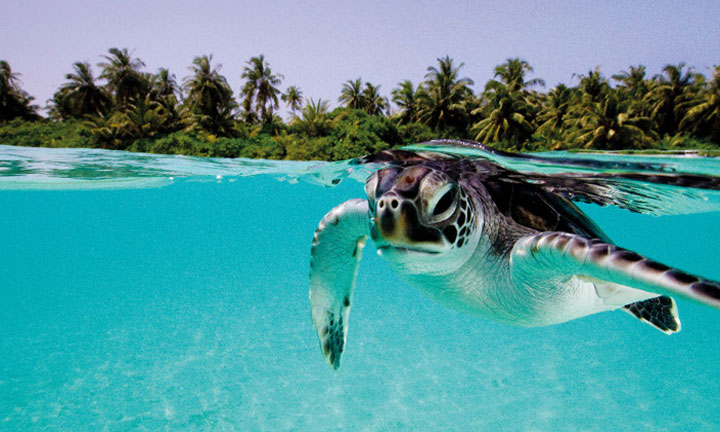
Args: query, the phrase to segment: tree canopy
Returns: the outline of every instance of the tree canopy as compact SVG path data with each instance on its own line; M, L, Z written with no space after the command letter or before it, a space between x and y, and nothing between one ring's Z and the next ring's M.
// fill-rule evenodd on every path
M0 121L6 121L16 118L20 118L30 120L37 118L37 106L32 105L33 98L26 93L21 87L20 74L12 71L10 64L3 60L0 60Z
M40 118L32 97L21 88L20 74L0 59L0 141L4 144L63 146L97 146L106 148L210 156L309 159L340 159L414 142L443 137L476 139L509 151L560 149L623 150L698 148L720 151L720 66L715 66L707 77L682 63L670 64L651 77L643 65L632 65L608 78L598 66L573 76L571 84L560 83L546 90L544 80L536 76L528 60L511 57L491 70L492 78L475 91L475 82L461 73L464 65L448 56L438 58L425 71L424 80L416 84L405 79L389 90L360 77L350 78L339 86L338 107L333 108L328 100L307 97L298 85L282 86L283 75L275 72L263 54L250 58L240 72L243 83L236 94L211 54L194 57L187 75L180 79L164 67L153 73L143 70L145 63L126 48L112 48L100 59L97 79L90 62L75 62L48 104L49 119Z

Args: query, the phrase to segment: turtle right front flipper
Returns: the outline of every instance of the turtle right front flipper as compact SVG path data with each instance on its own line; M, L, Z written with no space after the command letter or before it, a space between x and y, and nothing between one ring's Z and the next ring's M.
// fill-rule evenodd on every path
M323 218L315 232L311 253L310 296L313 323L319 338L322 351L324 356L333 369L338 369L346 338L349 313L358 266L369 230L368 202L362 199L354 199L345 202L334 208Z
M627 287L659 295L676 295L720 309L720 284L672 268L611 244L595 239L589 239L573 234L561 232L545 232L521 238L512 249L513 277L520 280L527 275L541 273L548 280L561 280L573 277L589 278L610 283L610 288ZM626 302L619 300L631 298L620 295L622 290L613 294L619 306L647 299L639 297Z

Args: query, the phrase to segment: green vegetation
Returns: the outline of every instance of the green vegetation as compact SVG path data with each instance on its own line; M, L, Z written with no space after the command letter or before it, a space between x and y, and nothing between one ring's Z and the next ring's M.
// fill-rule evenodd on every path
M162 68L155 73L144 72L145 63L126 49L111 48L99 64L97 79L89 62L76 62L46 108L50 118L42 118L33 100L21 87L20 76L4 61L0 61L0 144L54 147L90 147L199 156L338 160L434 138L472 138L505 150L518 151L559 149L575 151L602 150L639 151L696 149L712 155L720 152L720 66L716 66L709 78L682 64L667 65L659 75L648 77L642 64L606 78L598 67L578 76L576 87L560 84L546 92L544 80L528 77L534 71L527 61L513 57L495 68L493 77L479 93L472 90L473 80L460 75L463 65L446 56L427 69L424 81L417 84L405 79L390 91L390 99L381 95L381 87L356 77L341 84L337 108L332 109L328 100L305 98L299 87L291 85L282 90L283 75L274 73L263 55L251 58L239 73L245 83L236 95L211 55L196 56L181 84L169 70ZM291 115L286 123L277 113L283 103Z
M0 122L4 122L14 119L19 118L27 120L33 120L39 118L37 111L38 107L30 104L34 99L20 88L19 74L12 72L10 65L5 60L0 60Z

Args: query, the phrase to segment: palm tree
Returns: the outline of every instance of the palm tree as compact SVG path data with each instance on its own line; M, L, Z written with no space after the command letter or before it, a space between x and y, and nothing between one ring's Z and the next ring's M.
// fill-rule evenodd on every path
M679 129L689 131L700 137L706 136L711 137L716 144L720 144L720 66L715 66L712 78L706 89L695 94L685 105L687 109L686 113L680 122Z
M184 88L187 93L186 104L190 112L191 126L196 126L211 133L228 134L228 123L233 120L232 111L237 105L232 96L232 91L225 77L220 74L221 65L211 66L212 55L203 55L195 58L191 67L192 75L185 78L184 83Z
M352 109L365 109L366 103L363 93L361 77L354 80L349 80L345 83L343 85L338 101L346 107Z
M152 76L151 80L152 86L152 91L157 99L174 98L177 100L177 97L180 93L180 88L177 82L175 75L170 73L167 68L160 68L157 74Z
M646 69L644 65L638 65L637 67L633 66L629 66L629 71L623 71L618 74L612 75L612 79L620 83L617 89L625 91L630 98L641 98L644 96L648 89L646 78Z
M284 94L281 95L281 99L285 102L290 110L293 114L302 107L303 103L302 95L302 91L298 87L294 86L289 86Z
M137 140L154 138L179 129L179 122L159 102L153 99L152 95L148 94L144 98L128 105L122 110L115 111L108 115L102 116L87 116L83 125L96 142L102 144L103 148L117 149L121 150L126 149ZM141 145L138 150L146 150Z
M616 91L620 99L629 103L629 110L640 115L648 115L650 111L647 103L644 99L649 89L649 82L646 78L646 68L642 65L630 66L628 71L623 71L618 74L612 75L612 79L619 83L616 89Z
M29 120L39 118L37 111L37 106L30 104L35 99L28 95L20 86L20 74L13 72L8 62L0 59L0 121L7 121L18 117Z
M607 79L601 74L599 66L592 70L588 71L588 75L579 75L580 80L579 87L583 100L585 104L594 103L599 103L603 101L606 94L611 88Z
M115 112L115 114L103 116L88 116L83 122L83 127L93 138L94 142L101 144L101 148L114 149L123 149L128 146L124 139L124 135L121 129L121 123L119 119L121 112Z
M253 57L247 62L241 75L246 81L241 93L244 97L243 106L247 112L255 111L262 122L268 122L272 117L274 110L279 109L279 102L278 97L281 91L276 87L280 85L283 76L279 74L273 74L268 63L262 54L256 57Z
M689 90L696 76L692 68L685 69L685 64L681 63L677 65L666 65L663 69L664 75L660 74L656 75L653 79L653 83L645 99L651 108L651 117L657 122L659 131L663 134L674 134L678 132L679 123L685 114L682 103L689 99Z
M90 64L87 62L77 62L73 64L73 72L69 73L65 75L66 83L62 85L53 97L52 102L51 115L55 117L63 118L80 118L90 115L104 116L109 110L111 105L111 101L109 95L100 87L96 85Z
M464 63L455 66L451 57L438 58L438 67L431 66L427 68L427 72L425 76L425 86L428 95L426 104L420 109L419 116L422 121L430 126L436 131L444 132L449 128L464 129L467 116L467 100L473 96L470 87L474 82L467 77L459 78L459 70L463 67Z
M367 82L363 91L362 96L365 106L364 108L367 113L371 115L382 115L384 110L387 109L388 105L386 98L380 96L379 91L380 86L375 86L371 83Z
M534 71L527 61L517 58L508 58L504 64L496 66L495 71L495 78L499 77L503 83L507 86L509 92L513 92L520 91L532 86L539 85L544 87L545 83L542 79L537 78L526 81L524 79L526 74Z
M9 88L15 89L19 86L20 78L19 80L20 74L12 72L12 70L8 62L4 60L0 60L0 89L3 93L7 92Z
M608 93L601 103L594 103L587 106L584 111L585 115L578 119L578 129L570 136L577 143L585 148L606 149L612 150L630 148L641 148L652 143L654 137L650 129L652 123L650 118L638 116L625 110L614 93Z
M151 89L149 93L150 99L158 103L162 106L164 115L166 115L170 130L176 130L181 120L181 115L179 109L179 101L178 97L182 94L181 88L176 79L175 75L169 72L168 68L160 68L157 74L150 76L149 81L151 85Z
M508 58L504 64L496 66L494 77L501 80L491 80L487 83L483 94L484 104L471 112L484 118L473 125L472 129L477 132L476 138L485 141L502 142L515 147L527 141L533 133L534 128L533 121L537 108L540 104L543 96L527 88L538 85L544 86L544 81L538 78L525 81L525 75L533 70L527 61L517 58Z
M162 133L169 131L171 119L168 114L160 103L152 99L148 94L143 100L139 100L134 104L129 105L127 109L121 112L118 112L115 120L118 124L121 133L127 141L131 141L144 138L152 138Z
M193 130L204 134L208 133L214 136L232 137L237 136L239 132L235 120L235 116L233 112L236 106L221 106L215 114L211 115L204 114L198 111L192 111L186 115L186 120L189 125L185 130Z
M102 56L108 61L97 64L102 68L102 72L99 78L107 80L107 88L114 95L117 105L121 108L132 102L144 97L149 88L149 84L144 74L139 70L146 65L139 58L133 58L131 53L126 49L110 48L109 51L110 55Z
M320 99L316 102L310 98L302 109L301 116L293 115L291 125L300 132L305 134L310 137L315 137L323 135L327 131L330 126L331 121L328 116L329 103Z
M484 111L489 110L486 117L473 125L471 130L476 131L476 140L488 142L503 142L511 146L517 146L527 141L532 134L533 128L529 107L524 98L520 97L518 91L510 91L509 87L500 82L492 80L487 83L484 95L488 102L487 107L480 107L474 110L472 114L480 114Z
M13 72L8 62L1 59L0 64L0 102L1 106L8 106L10 98L14 97L19 88L19 78L20 74Z
M559 136L566 127L566 121L570 108L573 94L573 90L562 84L560 84L549 92L545 101L541 106L537 120L539 125L537 131L549 138Z
M422 106L428 103L428 95L421 83L415 88L410 80L406 80L398 84L401 87L392 90L392 101L401 108L395 116L399 124L407 124L419 121L419 114Z

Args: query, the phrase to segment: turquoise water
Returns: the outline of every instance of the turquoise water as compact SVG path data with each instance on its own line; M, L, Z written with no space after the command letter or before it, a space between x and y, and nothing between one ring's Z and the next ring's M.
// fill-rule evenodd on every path
M583 430L720 431L720 311L678 300L683 331L668 337L622 312L604 313L553 327L528 329L510 327L451 311L431 302L396 277L369 244L361 265L342 368L334 373L323 360L310 319L307 282L310 245L316 224L329 209L348 198L362 197L362 168L334 188L325 187L349 166L186 158L91 150L26 149L0 145L0 431L153 430L491 430L574 431ZM713 195L697 198L700 213L650 216L588 205L582 206L618 244L680 268L719 281L720 210ZM720 173L716 160L658 158L679 170Z

